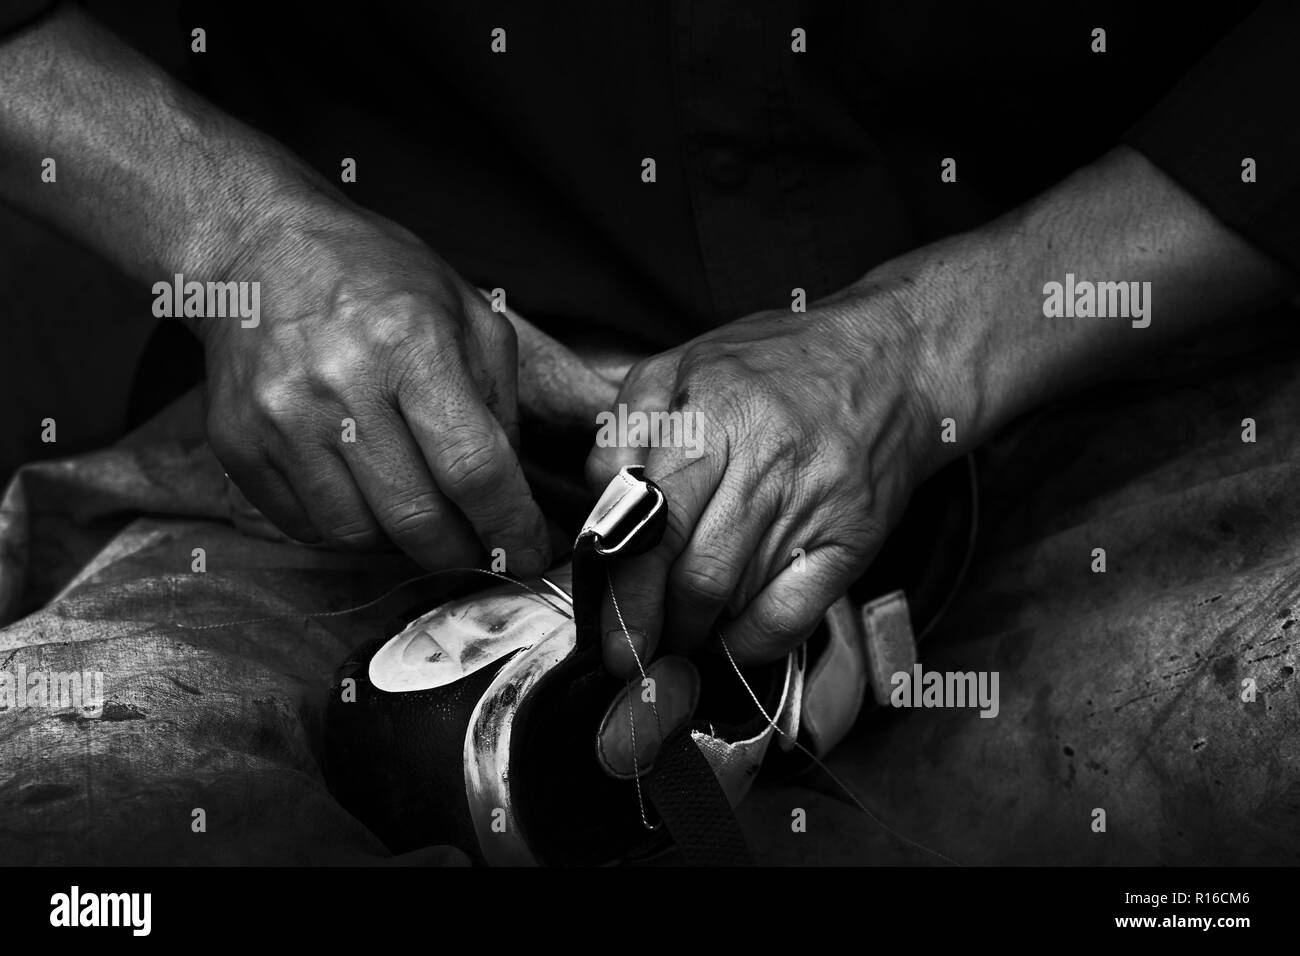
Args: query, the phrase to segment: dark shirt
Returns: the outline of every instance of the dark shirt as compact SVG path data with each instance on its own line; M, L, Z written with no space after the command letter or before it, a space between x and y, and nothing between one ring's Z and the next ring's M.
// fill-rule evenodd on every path
M192 26L207 29L207 53L188 55L184 72L207 96L283 141L335 183L345 156L358 161L358 182L340 186L361 203L410 227L474 283L507 289L509 304L565 339L612 327L661 348L758 309L788 307L795 286L813 300L862 276L880 262L930 240L978 225L1040 191L1123 140L1134 145L1260 248L1300 268L1300 129L1287 102L1300 85L1298 4L1177 6L1169 12L1127 2L1065 5L1019 0L1002 4L647 0L590 2L372 2L360 7L219 0L183 4L167 41L188 50ZM1241 158L1258 159L1259 182L1241 183ZM1106 29L1106 53L1091 52L1093 27ZM957 183L941 182L941 161L957 161ZM642 160L655 159L657 182L642 182ZM506 30L506 53L492 52L492 30ZM793 29L805 30L807 52L792 52Z
M37 19L48 10L54 6L53 0L0 0L0 34L16 30Z

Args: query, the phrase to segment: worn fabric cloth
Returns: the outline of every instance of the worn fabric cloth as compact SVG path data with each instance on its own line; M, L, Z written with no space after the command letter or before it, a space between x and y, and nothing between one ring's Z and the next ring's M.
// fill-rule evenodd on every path
M383 608L342 618L305 618L303 611L328 611L372 598L416 569L396 555L359 559L243 536L230 525L224 472L203 445L185 435L198 434L199 404L192 396L148 431L120 447L66 461L42 462L19 470L0 507L0 672L34 674L103 672L102 713L36 705L0 707L0 864L363 863L391 858L385 847L331 798L323 784L316 749L328 675L359 638L380 632ZM432 848L402 862L459 862L465 859L455 850ZM193 571L195 548L204 549L207 572ZM256 623L211 628L217 622L251 619Z
M923 649L927 670L998 670L1001 708L992 720L968 710L920 710L870 714L832 757L832 767L892 829L961 863L1295 863L1300 842L1300 681L1294 676L1300 642L1300 413L1300 342L1288 314L1261 351L1232 353L1231 334L1195 355L1143 366L1149 380L1129 378L1023 421L982 453L984 500L980 545L966 593ZM376 635L415 597L408 589L355 614L307 617L371 601L417 571L401 556L336 554L242 536L232 527L222 470L199 441L199 404L191 396L118 448L21 469L0 505L0 672L103 672L104 704L100 715L35 706L0 711L0 863L359 863L390 859L382 844L329 796L318 764L323 698L333 668L353 646ZM942 862L866 820L818 776L792 780L767 776L741 807L741 819L761 863ZM456 851L430 847L399 862L461 862ZM1244 418L1256 422L1257 442L1242 442ZM1097 547L1106 550L1106 573L1091 572ZM806 832L791 830L794 809L806 811ZM1107 812L1105 833L1091 831L1096 808ZM1256 682L1256 700L1241 700L1246 678ZM193 571L195 548L204 548L206 571Z

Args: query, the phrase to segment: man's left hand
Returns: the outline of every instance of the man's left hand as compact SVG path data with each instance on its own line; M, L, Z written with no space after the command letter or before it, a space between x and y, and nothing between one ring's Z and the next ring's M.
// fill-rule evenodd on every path
M662 637L668 650L685 650L702 642L718 624L737 660L755 662L779 658L809 636L827 609L866 568L903 509L914 485L936 467L940 424L932 407L930 357L902 295L869 287L811 305L806 313L773 310L743 318L633 366L617 397L627 414L677 412L694 419L694 442L680 441L690 428L677 428L668 447L594 447L586 465L592 485L602 488L623 465L640 464L667 496L668 522L662 542L649 553L621 561L612 574L626 635L608 598L602 621L605 663L615 675L637 675L637 657L647 663Z

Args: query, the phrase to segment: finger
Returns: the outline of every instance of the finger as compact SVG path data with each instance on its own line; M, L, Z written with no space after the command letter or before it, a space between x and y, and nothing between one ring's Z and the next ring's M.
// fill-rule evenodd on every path
M306 544L320 543L321 537L294 491L265 454L254 459L229 457L216 453L227 475L246 499L282 532L295 541Z
M853 579L853 563L838 547L828 546L808 552L800 569L788 564L760 591L735 620L722 626L721 635L738 663L759 663L777 659L797 647L811 635L831 604L847 590Z
M737 618L747 605L787 566L801 572L807 569L806 557L810 547L808 532L816 517L817 509L813 504L803 508L791 507L790 502L784 500L776 510L760 546L750 554L738 584L729 600L726 617Z
M588 432L597 422L598 414L616 405L619 386L631 364L613 379L608 378L577 354L508 308L504 314L514 329L518 356L516 386L518 414L522 418L530 417L557 427Z
M614 444L601 445L602 438L599 429L596 442L589 453L585 466L585 473L589 488L596 490L602 490L615 478L622 468L646 464L649 450L645 447ZM598 429L606 427L597 420Z
M438 490L418 447L394 409L382 408L358 418L357 442L340 444L340 451L372 513L389 539L423 567L434 568L470 565L479 560L481 547L466 519Z
M663 356L637 364L627 376L614 403L596 416L596 437L586 463L586 478L591 489L602 490L624 467L646 464L651 449L648 434L638 429L636 418L671 407L676 376L676 363Z
M223 401L215 383L210 382L204 392L205 428L210 448L229 478L237 487L244 497L282 532L295 541L307 544L319 542L320 537L302 504L272 460L265 445L250 436L257 434L257 429L229 409L229 403Z
M652 449L647 461L646 476L655 482L664 493L667 512L666 528L660 543L645 554L618 561L611 572L614 598L607 594L602 618L604 660L608 670L617 676L628 677L635 675L653 655L663 626L665 592L670 569L685 547L699 518L709 503L720 479L715 459L708 457L688 458L678 449Z
M398 390L398 407L441 493L451 500L468 520L485 550L504 549L510 572L524 576L544 572L550 561L549 538L544 519L531 493L511 444L498 421L492 416L467 375L463 358L445 351L424 374L406 376Z
M283 471L298 498L302 503L324 543L332 547L345 550L367 550L379 547L383 542L382 532L345 462L334 448L324 444L309 450L300 448L287 451L288 465Z
M689 544L671 568L665 607L664 646L676 650L688 650L707 638L735 592L756 550L768 532L776 513L778 500L775 495L763 494L761 483L755 488L756 470L730 465L719 486L694 528Z
M518 363L518 339L514 328L504 314L493 311L483 294L477 290L469 290L462 303L467 317L467 352L478 360L470 364L470 369L475 370L472 379L488 410L499 422L512 447L517 448L519 443L517 375Z
M286 535L262 512L252 504L230 477L225 475L225 499L228 513L237 531L246 536L281 542L294 540Z

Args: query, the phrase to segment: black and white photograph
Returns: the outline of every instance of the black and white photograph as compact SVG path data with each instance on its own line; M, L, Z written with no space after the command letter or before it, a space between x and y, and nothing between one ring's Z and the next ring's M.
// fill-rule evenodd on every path
M447 917L472 904L508 924L520 897L606 912L653 911L675 899L763 917L768 896L830 910L869 946L977 918L1013 943L1088 936L1241 944L1282 929L1280 902L1300 854L1300 4L912 0L339 0L0 0L0 890L13 930L82 941L210 940L200 920L310 911L286 939L335 941L343 910Z

